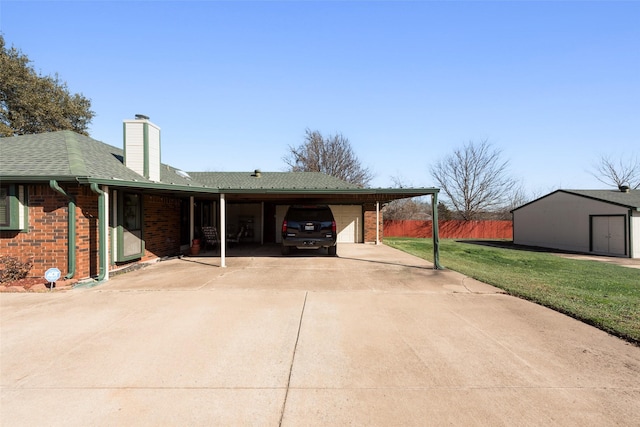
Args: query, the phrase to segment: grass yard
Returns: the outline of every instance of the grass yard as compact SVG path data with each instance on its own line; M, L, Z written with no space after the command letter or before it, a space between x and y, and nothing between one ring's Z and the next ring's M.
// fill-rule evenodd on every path
M442 266L502 289L512 295L524 298L564 313L636 344L640 344L640 270L596 261L564 259L554 254L480 245L447 239L440 240L440 262ZM433 261L433 247L431 239L386 237L384 241L387 245L428 260Z

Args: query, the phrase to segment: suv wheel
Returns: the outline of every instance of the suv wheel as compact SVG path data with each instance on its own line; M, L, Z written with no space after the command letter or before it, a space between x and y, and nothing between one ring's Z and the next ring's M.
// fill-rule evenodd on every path
M332 246L328 247L328 255L331 256L337 256L337 244L336 246Z
M282 245L284 246L281 246L281 254L284 255L289 255L291 252L291 247Z

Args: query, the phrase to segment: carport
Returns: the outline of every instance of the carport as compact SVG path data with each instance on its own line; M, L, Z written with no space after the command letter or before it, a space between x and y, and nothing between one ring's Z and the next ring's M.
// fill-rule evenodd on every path
M364 221L374 230L368 230L376 234L369 240L379 245L381 239L382 225L380 209L387 203L400 199L424 196L431 196L433 224L434 269L440 269L437 206L439 188L360 188L333 177L319 173L271 172L261 172L257 170L252 173L242 172L227 173L223 172L188 172L193 179L204 184L208 187L217 190L217 215L219 219L220 267L226 267L227 235L229 214L228 208L229 204L255 204L259 206L260 213L256 221L256 227L261 234L255 238L262 244L265 238L265 229L273 226L270 207L277 205L306 204L322 204L342 206L365 206L369 207L363 213ZM190 197L191 212L190 241L196 232L193 218L194 198ZM269 221L265 220L269 214Z

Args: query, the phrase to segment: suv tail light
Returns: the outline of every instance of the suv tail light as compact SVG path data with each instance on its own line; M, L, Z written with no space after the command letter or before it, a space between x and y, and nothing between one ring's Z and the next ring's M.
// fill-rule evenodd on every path
M332 232L335 234L337 230L336 222L334 221L332 221Z
M285 219L282 224L282 233L286 233L287 231L287 222Z

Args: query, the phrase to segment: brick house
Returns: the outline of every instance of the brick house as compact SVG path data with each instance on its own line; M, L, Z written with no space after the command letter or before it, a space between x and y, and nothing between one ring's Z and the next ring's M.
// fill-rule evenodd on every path
M282 221L287 206L296 203L321 203L330 205L338 222L339 242L359 243L378 242L382 239L381 205L395 199L427 195L437 199L438 190L431 188L396 189L363 189L331 176L319 173L269 172L185 172L160 162L160 129L145 117L124 121L124 150L69 131L0 138L0 253L22 259L33 258L32 276L41 277L49 267L58 267L66 278L107 280L109 272L127 265L185 253L205 227L216 227L221 242L221 266L225 265L226 236L234 235L239 228L243 230L243 241L258 244L279 243L278 221Z

